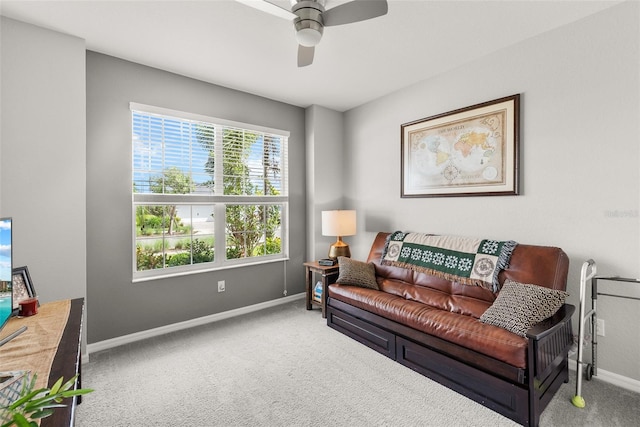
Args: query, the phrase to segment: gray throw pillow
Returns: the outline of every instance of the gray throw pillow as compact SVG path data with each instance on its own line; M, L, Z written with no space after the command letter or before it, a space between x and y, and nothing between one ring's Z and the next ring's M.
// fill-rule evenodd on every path
M564 303L568 293L563 291L555 290L532 284L524 284L507 279L500 291L496 299L480 318L482 322L503 328L526 338L526 332L534 325L556 313Z
M339 271L339 276L335 283L341 284L357 286L379 290L379 288L376 281L375 268L372 263L367 263L355 260L345 257L338 257Z

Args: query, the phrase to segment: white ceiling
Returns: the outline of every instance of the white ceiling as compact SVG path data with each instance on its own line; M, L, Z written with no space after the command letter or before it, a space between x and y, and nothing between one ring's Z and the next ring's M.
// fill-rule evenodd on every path
M292 23L231 0L156 1L21 1L1 0L0 11L4 16L86 39L87 49L299 106L320 105L339 111L344 111L422 80L463 65L487 54L613 6L620 1L508 1L472 1L390 0L388 15L363 22L326 28L311 66L299 69L296 64L297 46ZM327 10L347 0L326 0ZM289 0L275 0L287 8Z

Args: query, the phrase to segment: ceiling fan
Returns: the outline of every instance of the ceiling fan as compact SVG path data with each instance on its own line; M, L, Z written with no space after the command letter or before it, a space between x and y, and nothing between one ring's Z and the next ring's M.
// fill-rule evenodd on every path
M308 66L313 62L315 46L320 42L323 33L324 27L340 25L362 21L385 15L388 10L387 0L353 0L326 10L324 9L325 0L291 0L292 7L290 11L281 7L269 0L235 0L239 2L282 18L292 20L296 31L296 37L299 45L298 50L298 67Z

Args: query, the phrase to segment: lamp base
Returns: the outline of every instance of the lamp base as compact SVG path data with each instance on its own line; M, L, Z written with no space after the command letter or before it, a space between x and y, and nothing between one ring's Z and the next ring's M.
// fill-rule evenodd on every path
M328 258L335 260L340 256L347 257L351 257L349 245L342 241L341 237L339 235L336 242L330 246L330 249L328 254Z

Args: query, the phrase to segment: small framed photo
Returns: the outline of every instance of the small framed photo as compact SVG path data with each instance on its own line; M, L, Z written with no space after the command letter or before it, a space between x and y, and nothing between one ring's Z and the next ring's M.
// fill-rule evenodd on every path
M12 271L12 282L13 304L13 309L19 309L19 303L24 300L36 296L35 289L27 268L26 265L22 267L14 268Z

